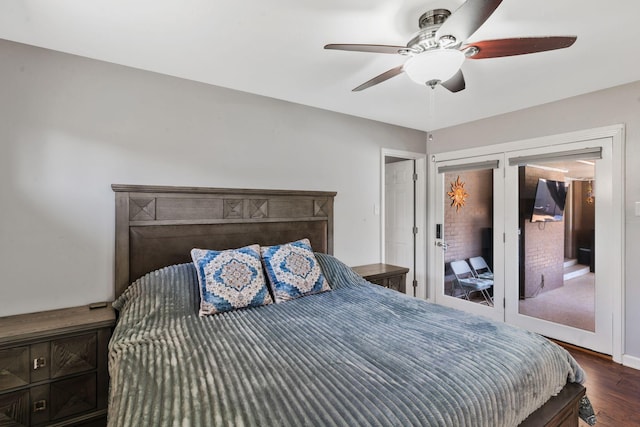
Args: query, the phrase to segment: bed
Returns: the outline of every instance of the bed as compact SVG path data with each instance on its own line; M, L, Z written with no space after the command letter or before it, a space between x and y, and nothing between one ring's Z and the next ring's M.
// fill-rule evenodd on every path
M116 253L115 306L120 315L109 346L110 389L108 423L112 426L164 425L329 426L578 426L578 414L592 414L583 386L584 372L564 349L535 334L410 297L366 282L333 256L333 206L335 193L325 192L112 185L116 198ZM189 254L192 247L220 250L255 244L267 246L304 239L308 239L331 290L287 301L207 316L198 316L199 295L198 274Z

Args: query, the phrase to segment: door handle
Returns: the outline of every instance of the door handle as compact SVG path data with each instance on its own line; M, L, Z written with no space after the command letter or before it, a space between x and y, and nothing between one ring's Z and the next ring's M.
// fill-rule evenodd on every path
M441 247L444 252L446 252L448 248L448 244L446 242L442 241L436 241L436 246L437 246Z

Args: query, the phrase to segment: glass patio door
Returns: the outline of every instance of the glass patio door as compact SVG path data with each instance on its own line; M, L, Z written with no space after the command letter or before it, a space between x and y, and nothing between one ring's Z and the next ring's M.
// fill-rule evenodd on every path
M434 298L437 303L503 321L504 317L503 235L504 187L502 154L463 159L435 162L435 207L436 227L433 245L436 290Z
M608 354L612 354L612 293L607 290L609 277L615 277L611 269L620 264L613 259L619 251L606 236L609 232L607 223L612 207L612 143L610 138L549 148L525 150L507 154L506 180L509 184L506 193L507 222L506 275L508 282L515 284L506 289L506 321L550 337Z

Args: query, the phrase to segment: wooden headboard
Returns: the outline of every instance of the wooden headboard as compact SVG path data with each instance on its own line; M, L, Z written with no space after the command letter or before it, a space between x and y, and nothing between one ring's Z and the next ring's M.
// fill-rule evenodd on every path
M119 296L133 281L147 273L166 266L191 261L190 250L195 247L218 250L241 247L252 244L271 245L309 238L315 251L333 254L333 203L336 192L236 189L189 187L114 185L116 214L115 253L115 297Z

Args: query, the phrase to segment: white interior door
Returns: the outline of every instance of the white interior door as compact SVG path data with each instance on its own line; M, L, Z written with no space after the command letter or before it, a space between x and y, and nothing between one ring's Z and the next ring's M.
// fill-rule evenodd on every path
M385 263L410 268L407 278L407 293L413 295L413 289L411 283L415 269L414 262L414 193L414 160L404 160L385 164Z
M503 223L504 201L503 158L502 154L436 162L431 175L435 187L434 214L437 223L431 249L433 266L431 279L435 282L435 301L440 304L460 309L502 321L504 317L504 302ZM457 267L462 264L471 267L471 258L483 258L491 271L461 273Z
M613 178L612 137L559 146L530 149L507 153L506 187L506 275L508 286L506 290L506 321L546 336L612 355L613 296L618 294L622 248L615 222L613 195L615 191ZM542 179L546 181L555 180L570 184L563 215L542 221L532 216L533 210L541 208L544 203L539 203L540 192L533 193L534 184ZM570 205L587 203L595 213L595 224L588 227L586 236L578 240L577 259L569 260L577 249L564 250L567 245L573 246L565 234L581 227L572 223L571 211L579 208ZM575 173L572 168L591 164L596 173L592 177L589 172ZM584 270L584 279L570 285L574 280L570 274L575 268ZM580 187L588 189L575 195ZM566 266L577 261L583 265ZM587 319L580 322L577 316L583 316ZM580 185L586 179L588 184Z

